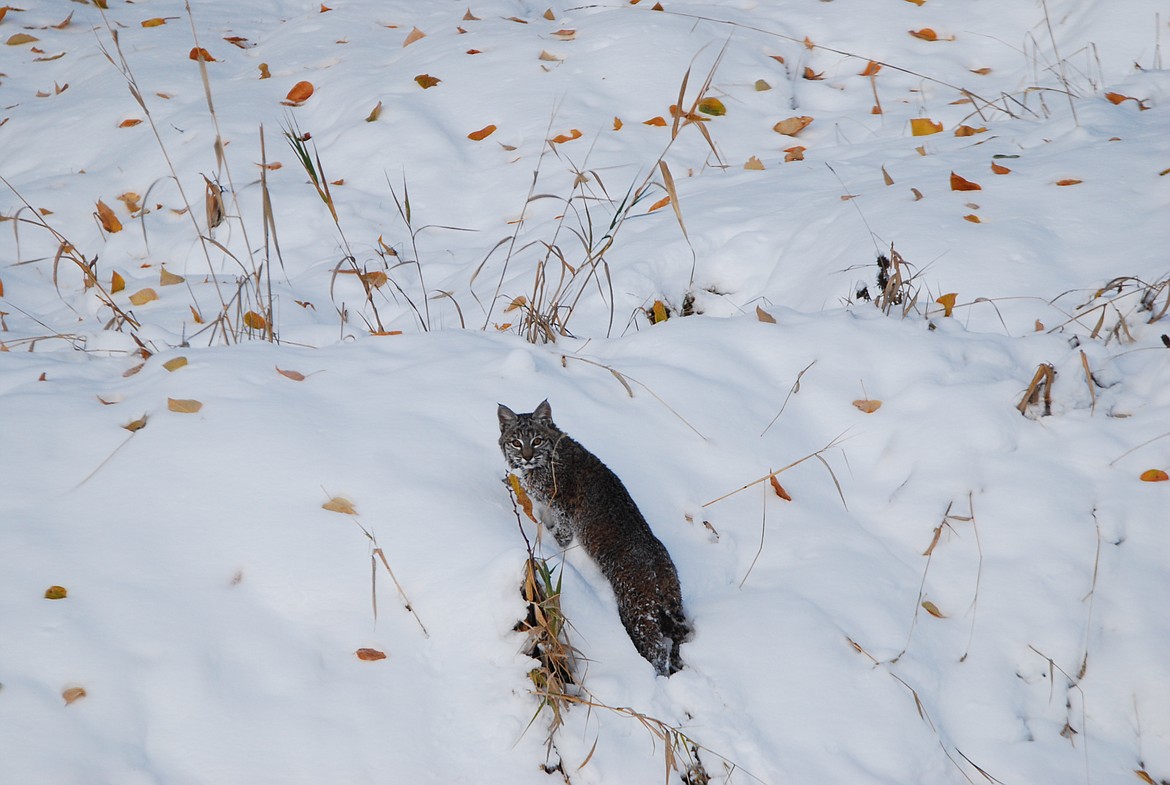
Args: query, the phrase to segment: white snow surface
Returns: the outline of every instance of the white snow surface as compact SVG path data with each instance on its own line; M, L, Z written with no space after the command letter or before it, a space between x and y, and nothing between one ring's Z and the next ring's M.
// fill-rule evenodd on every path
M713 783L1113 783L1170 781L1170 568L1170 482L1142 481L1144 471L1170 469L1170 76L1161 59L1170 10L1159 0L839 0L552 4L522 0L219 0L32 2L0 21L0 469L0 783L145 785L683 782L662 744L633 713L574 705L546 747L550 717L529 679L519 588L533 524L515 513L497 443L496 402L527 412L547 397L559 424L618 474L675 560L694 629L680 674L659 678L628 642L605 579L584 553L544 538L589 697L677 728ZM877 256L892 249L906 261L903 302L878 308ZM336 224L283 133L307 134L337 212ZM563 334L530 341L524 315L559 298ZM684 79L683 116L705 88L726 110L673 125ZM1016 408L1042 366L1054 368L1049 401ZM208 230L205 177L224 188L226 220ZM300 80L316 88L300 106L281 105ZM795 137L772 129L789 117L813 118ZM352 501L356 516L321 508L334 496ZM411 604L409 612L374 548L380 548ZM941 123L942 132L915 136L912 119ZM205 88L193 46L209 52ZM102 227L100 199L123 225ZM982 188L953 191L951 173Z

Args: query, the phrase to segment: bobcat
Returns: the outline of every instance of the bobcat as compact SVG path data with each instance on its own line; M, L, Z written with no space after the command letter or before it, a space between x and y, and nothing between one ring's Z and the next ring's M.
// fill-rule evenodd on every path
M690 636L692 629L684 614L677 571L666 549L653 533L619 478L595 456L553 424L547 399L529 414L518 414L499 404L500 446L507 462L533 502L536 515L564 548L576 537L610 583L616 596L620 619L639 654L651 663L660 675L669 676L683 667L678 646Z

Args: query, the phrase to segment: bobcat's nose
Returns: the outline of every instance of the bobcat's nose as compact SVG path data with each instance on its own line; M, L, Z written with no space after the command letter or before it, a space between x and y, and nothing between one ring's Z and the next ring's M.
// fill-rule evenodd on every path
M526 444L521 447L520 454L522 458L526 461L531 461L534 456L534 448L530 445Z

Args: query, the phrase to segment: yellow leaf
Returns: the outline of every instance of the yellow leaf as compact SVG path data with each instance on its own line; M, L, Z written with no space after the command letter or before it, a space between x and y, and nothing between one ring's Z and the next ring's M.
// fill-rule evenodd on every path
M764 170L765 166L759 158L753 155L749 157L748 161L744 165L744 170Z
M656 300L652 306L651 315L651 322L655 324L666 321L669 317L665 304L660 300Z
M861 411L868 414L876 411L881 407L882 403L880 400L861 399L853 401L853 405Z
M165 267L160 270L160 285L163 286L176 285L184 282L185 278L182 276L171 272L165 269Z
M8 38L6 42L7 45L14 46L38 41L39 39L31 35L23 33L17 33Z
M532 503L521 484L518 477L514 474L509 473L507 479L512 491L525 514L528 518L534 522L537 520L534 515Z
M699 112L712 116L724 116L726 113L726 109L723 103L718 98L710 97L700 101L697 108Z
M177 356L163 363L163 368L170 372L173 372L187 365L189 360L184 356Z
M102 226L108 233L115 233L121 231L122 225L112 209L101 200L98 200L96 205L97 215Z
M490 124L479 130L469 133L468 138L474 141L481 141L493 133L497 130L497 126L493 124Z
M73 687L67 689L62 692L62 696L67 706L82 698L86 697L87 694L85 689L80 687Z
M403 47L405 47L425 37L427 35L418 28L414 27L404 40Z
M140 290L129 296L129 300L133 305L140 306L144 305L149 302L159 299L157 294L153 289L148 287Z
M68 593L66 588L58 585L52 585L44 593L44 599L57 600L66 598Z
M111 275L111 284L110 288L111 294L119 292L125 288L125 282L122 276L115 271Z
M957 297L957 293L952 292L944 294L937 298L935 302L943 306L944 310L944 317L950 317L952 316Z
M958 175L952 171L950 177L950 186L952 191L972 191L981 190L981 186Z
M893 179L885 169L884 165L882 165L881 168L884 183L887 187L893 185L895 181Z
M527 304L527 300L525 296L521 295L512 300L510 304L504 309L505 313L522 308Z
M295 381L305 381L305 375L297 371L280 369L279 367L275 367L277 372L288 379Z
M201 410L203 404L199 401L194 399L178 399L168 398L168 410L178 413L196 413Z
M367 122L374 122L378 120L382 111L382 103L380 100L365 120Z
M424 73L416 76L414 79L423 89L427 89L440 83L441 79Z
M758 79L754 84L754 90L762 92L771 90L772 86L766 81L762 79Z
M339 513L351 515L356 515L357 513L355 506L351 501L343 497L332 497L327 502L322 505L323 509Z
M133 433L145 427L149 416L145 414L143 416L121 427Z
M927 118L914 118L910 120L912 133L913 136L922 136L929 135L941 132L944 129L942 123L937 123Z
M1170 476L1165 471L1158 469L1151 469L1142 473L1140 477L1141 480L1147 482L1162 482L1170 480Z
M774 125L773 130L778 133L784 135L794 136L813 122L813 118L808 116L794 116L781 121Z
M267 327L267 322L264 316L255 311L249 310L244 314L243 321L248 328L255 330L265 330Z
M371 648L359 648L355 653L358 659L365 661L377 661L386 659L387 655L383 652L379 650Z
M922 604L923 609L927 611L930 615L941 619L946 617L938 608L934 603L926 599Z
M671 203L671 197L667 195L653 204L647 212L652 212L657 210Z
M142 21L141 26L145 28L156 27L166 24L166 19L157 17Z

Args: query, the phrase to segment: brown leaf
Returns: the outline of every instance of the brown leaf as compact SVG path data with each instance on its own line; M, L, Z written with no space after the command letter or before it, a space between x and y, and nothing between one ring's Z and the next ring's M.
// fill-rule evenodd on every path
M807 148L803 146L794 146L784 149L785 154L784 158L785 162L804 161L804 153Z
M493 124L489 124L483 128L468 134L468 138L474 141L481 141L493 133L497 130L497 126Z
M277 365L275 368L278 373L287 378L294 381L305 381L305 375L297 371L280 369Z
M808 116L794 116L781 121L774 125L773 130L778 133L784 135L794 136L813 122L813 118Z
M193 399L178 399L168 398L168 410L178 413L196 413L201 410L203 405L200 401Z
M128 378L135 375L143 369L145 363L138 363L122 373L123 378Z
M146 426L148 419L148 415L145 414L137 419L130 422L122 427L131 432L132 433L139 431Z
M769 91L773 88L767 81L762 79L758 79L754 84L754 89L759 92Z
M129 296L130 302L136 306L141 306L152 301L160 299L154 289L148 287L140 290Z
M184 282L185 278L181 275L176 274L169 271L164 268L160 269L160 286L176 285Z
M102 226L108 233L115 233L121 231L122 225L112 209L101 200L98 200L96 207L97 215Z
M886 170L883 164L881 170L883 177L884 184L887 186L892 186L895 182Z
M748 161L744 165L744 170L764 170L765 166L758 157L753 155L749 157Z
M260 79L266 79L271 78L269 67L267 63L259 63L258 69L260 72Z
M189 53L189 59L197 61L210 62L216 62L216 59L205 49L201 47L193 47Z
M314 94L314 87L309 81L298 81L292 88L286 96L286 100L295 104L301 104Z
M425 37L427 35L415 26L404 40L403 47L405 47Z
M978 224L983 222L978 215L973 214L969 214L962 217L964 220L969 222Z
M759 306L757 305L755 310L758 321L766 323L775 324L777 323L775 318L770 314L765 311Z
M247 49L255 46L245 38L240 36L229 36L223 38L223 40L242 49Z
M414 77L414 81L419 84L422 89L427 89L440 83L441 79L424 73Z
M1138 778L1149 785L1159 785L1144 769L1140 769L1133 772L1138 776Z
M7 45L14 46L38 41L39 39L29 34L23 33L18 33L9 37L6 41Z
M378 120L381 114L383 105L380 100L365 120L367 122L374 122Z
M952 171L950 177L950 186L952 191L971 191L982 190L980 185L964 178Z
M916 188L911 188L911 191L914 196L914 201L918 201L924 198L923 194Z
M81 687L72 687L62 691L62 697L65 701L65 705L69 705L82 698L86 697L87 694L85 689Z
M66 598L68 593L66 588L58 585L54 585L45 590L44 597L45 599L54 600L58 600Z
M323 509L343 514L356 515L357 513L355 506L351 501L343 497L331 497L327 502L322 505Z
M371 648L359 648L355 653L358 659L365 661L377 661L386 659L387 655L383 652L379 650Z
M472 14L470 8L468 8L461 20L468 21L479 21L480 18Z
M879 400L861 399L853 401L854 406L861 411L868 414L877 411L883 403Z
M770 483L777 496L786 501L792 501L792 497L788 493L781 485L774 474L770 476Z
M561 40L573 40L576 36L576 29L562 29L552 33L553 36Z

